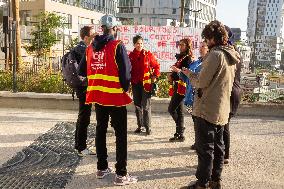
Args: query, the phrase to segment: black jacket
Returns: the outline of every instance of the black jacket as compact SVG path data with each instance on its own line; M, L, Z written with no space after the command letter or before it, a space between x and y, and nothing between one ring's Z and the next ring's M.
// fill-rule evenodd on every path
M77 59L78 65L81 61L81 60L85 55L85 51L87 47L87 45L83 42L85 41L80 41L78 45L75 47L74 47L73 51L75 55L76 61ZM86 91L87 87L85 86L80 86L82 87L77 87L75 90L76 94L78 98L85 97L86 93Z
M82 41L80 41L78 45L74 47L75 56L78 63L79 64L81 60L85 55L85 51L87 47L87 45Z
M230 116L234 116L236 113L241 100L241 93L240 78L241 68L243 63L243 59L241 58L239 63L237 64L236 65L236 70L233 85L231 94L230 99L230 103L231 107ZM237 49L236 47L235 49Z
M131 75L130 76L131 69L131 65L125 46L121 43L117 46L116 53L116 62L118 67L119 77L120 83L124 91L128 91L130 83ZM110 41L114 40L114 37L111 35L102 35L100 36L96 36L94 41L92 44L95 50L95 51L99 51ZM78 74L85 77L87 76L87 71L86 56L84 56L81 61L78 68Z
M182 60L179 64L175 63L175 66L180 69L183 67L188 68L188 67L192 60L191 59L188 55L187 57ZM171 75L172 80L174 81L178 81L180 79L179 75L175 72L172 72ZM175 56L177 60L178 61L185 56L183 55L185 54L176 54L176 56Z

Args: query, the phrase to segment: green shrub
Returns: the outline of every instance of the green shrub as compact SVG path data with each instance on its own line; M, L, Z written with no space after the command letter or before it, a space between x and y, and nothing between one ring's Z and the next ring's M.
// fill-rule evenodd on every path
M63 81L61 72L52 73L47 69L43 69L36 73L31 73L27 70L22 70L17 73L17 90L20 92L27 92L48 93L71 93L72 91ZM169 88L169 84L167 78L166 73L162 73L157 82L158 87L156 95L160 98L169 98L168 92ZM12 90L12 81L13 79L12 72L7 71L5 72L0 72L0 90Z
M161 73L161 77L160 75L158 82L157 83L158 86L157 93L156 93L159 98L169 98L169 94L168 93L169 89L169 85L167 77L167 73Z
M0 72L0 90L4 91L11 90L12 88L12 72L8 71L4 72Z
M61 72L51 73L48 69L44 69L39 72L27 76L27 73L24 71L19 71L17 74L17 90L20 92L28 92L47 93L71 93L72 90L63 82L63 80ZM11 90L12 88L12 73L10 72L3 72L1 73L0 74L0 90Z
M250 93L245 93L247 94L242 94L241 99L241 101L246 102L252 102L250 103L255 102L257 101L259 97L258 98L258 94Z

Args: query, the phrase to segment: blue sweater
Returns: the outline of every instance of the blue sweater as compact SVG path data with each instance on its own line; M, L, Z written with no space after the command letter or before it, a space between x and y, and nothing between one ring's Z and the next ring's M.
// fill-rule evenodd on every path
M194 89L190 82L188 77L181 72L180 71L179 75L182 80L187 84L186 92L184 100L184 104L187 106L193 106L194 96ZM196 73L199 73L201 70L202 58L198 58L198 60L194 61L190 64L189 63L188 69Z

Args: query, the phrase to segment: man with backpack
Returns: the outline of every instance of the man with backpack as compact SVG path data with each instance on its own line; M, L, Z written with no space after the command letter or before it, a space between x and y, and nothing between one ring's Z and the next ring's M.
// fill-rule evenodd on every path
M95 153L88 149L87 146L86 142L87 138L87 128L90 123L91 110L92 106L91 104L85 104L86 98L87 85L87 81L86 84L83 84L74 88L76 94L79 99L79 110L75 133L75 149L78 150L79 155L83 156L86 155L95 155ZM81 60L85 55L85 51L88 45L90 45L92 42L95 34L94 29L92 26L85 26L81 28L80 33L81 40L77 46L69 52L74 55L74 57L77 62L77 64L79 64Z

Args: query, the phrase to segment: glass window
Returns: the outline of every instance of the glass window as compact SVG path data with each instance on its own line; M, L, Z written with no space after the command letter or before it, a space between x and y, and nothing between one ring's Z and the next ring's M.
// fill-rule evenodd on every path
M32 17L31 12L31 10L21 10L19 11L20 19L20 25L24 25L28 26L32 24L30 23L32 20L31 15Z
M72 29L72 15L71 14L67 14L58 12L54 12L57 14L63 17L64 21L64 27L70 29Z

